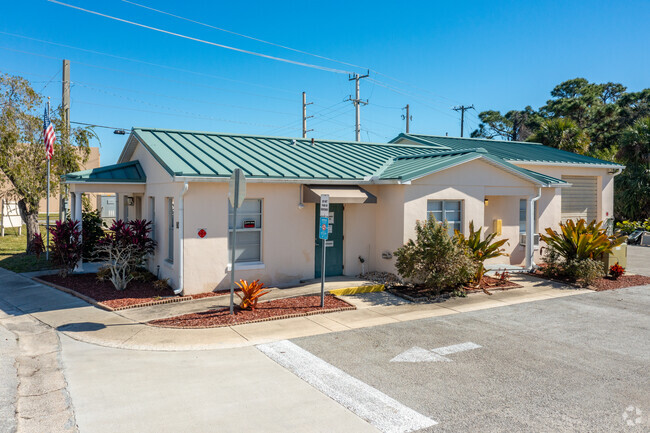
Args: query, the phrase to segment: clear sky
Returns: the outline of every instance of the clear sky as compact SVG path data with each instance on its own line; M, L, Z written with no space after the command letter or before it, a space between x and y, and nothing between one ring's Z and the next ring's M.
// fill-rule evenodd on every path
M477 112L488 109L508 110L544 105L554 84L580 76L596 82L618 81L634 91L650 87L650 1L430 1L422 2L366 1L280 2L133 0L138 3L231 31L360 66L361 69L291 51L151 11L121 0L90 1L60 0L66 3L207 41L310 64L361 73L370 68L370 78L361 81L361 97L370 101L362 110L362 140L383 142L404 131L403 106L410 104L412 117L411 132L458 136L460 127L459 114L450 109L457 104L474 105L477 111L467 114L466 135L478 125ZM342 102L355 91L347 75L271 60L149 30L41 0L4 1L0 25L0 71L26 77L56 104L60 104L62 58L71 59L71 120L127 129L136 126L288 136L301 135L301 91L308 92L310 137L354 140L354 108L350 102ZM127 136L114 135L111 129L99 129L102 165L116 162Z

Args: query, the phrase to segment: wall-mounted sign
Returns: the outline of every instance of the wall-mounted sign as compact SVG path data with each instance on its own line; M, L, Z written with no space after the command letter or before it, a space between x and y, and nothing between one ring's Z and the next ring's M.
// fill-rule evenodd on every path
M198 230L197 234L199 238L204 238L207 234L207 230L203 228L202 228Z
M244 220L243 225L244 228L255 228L256 226L255 221L253 220Z

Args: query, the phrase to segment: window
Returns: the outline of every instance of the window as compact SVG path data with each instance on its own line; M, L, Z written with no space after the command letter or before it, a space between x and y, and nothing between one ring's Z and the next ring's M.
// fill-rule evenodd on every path
M236 225L237 231L237 245L235 255L235 263L257 262L261 262L261 245L262 223L262 200L258 199L248 199L243 202L242 206L238 208ZM233 209L228 201L228 207L229 211L228 215L229 235L228 241L229 259L231 258L232 238L232 225Z
M149 218L151 222L151 236L150 234L151 239L156 240L156 218L155 201L155 197L151 196L149 198Z
M168 228L167 242L168 246L168 253L167 260L173 263L174 253L174 203L174 199L170 197L171 198L167 198Z
M526 234L527 207L527 199L520 199L519 214L519 234ZM533 233L537 233L537 227L536 229L537 224L536 217L538 212L537 209L537 200L534 203L534 208L535 220L533 224Z
M430 200L427 203L427 215L429 218L434 217L438 222L447 221L449 228L449 235L454 236L454 230L462 231L462 201Z

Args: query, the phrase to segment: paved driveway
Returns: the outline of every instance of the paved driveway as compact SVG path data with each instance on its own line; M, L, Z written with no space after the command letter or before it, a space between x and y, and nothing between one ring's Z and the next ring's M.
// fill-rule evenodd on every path
M297 345L329 364L362 381L421 414L439 422L425 431L438 432L480 431L485 432L521 431L548 432L580 431L599 432L650 431L648 420L650 413L650 288L631 288L614 291L587 294L376 327L291 340ZM627 420L636 425L629 428ZM627 418L622 417L628 407Z

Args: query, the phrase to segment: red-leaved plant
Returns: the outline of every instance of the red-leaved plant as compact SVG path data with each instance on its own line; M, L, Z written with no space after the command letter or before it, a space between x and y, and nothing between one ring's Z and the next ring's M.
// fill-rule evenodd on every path
M625 268L623 267L617 262L616 264L612 265L609 269L609 273L612 278L612 279L616 280L625 273Z
M81 236L81 231L79 227L79 221L68 219L64 222L56 221L55 226L49 228L52 235L52 260L55 266L58 267L60 276L65 277L74 270L78 262L82 257L83 246Z
M43 240L41 234L37 233L35 234L34 234L32 247L35 254L37 258L37 260L39 260L41 255L45 250L45 248Z

